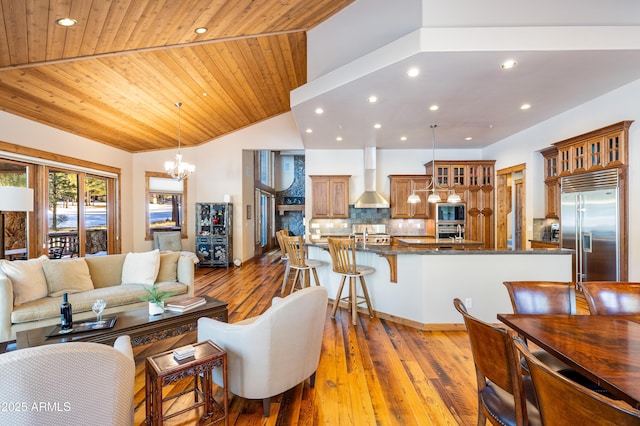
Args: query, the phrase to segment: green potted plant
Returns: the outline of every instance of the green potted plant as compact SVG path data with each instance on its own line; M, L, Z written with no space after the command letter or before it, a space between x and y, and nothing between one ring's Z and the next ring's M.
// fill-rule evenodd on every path
M141 300L148 301L149 303L149 315L158 315L164 313L164 301L177 293L162 291L155 285L150 286L145 286L144 288L147 294L145 296L141 296Z

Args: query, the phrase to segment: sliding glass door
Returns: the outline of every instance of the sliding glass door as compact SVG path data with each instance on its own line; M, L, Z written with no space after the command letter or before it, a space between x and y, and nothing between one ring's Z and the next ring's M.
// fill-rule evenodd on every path
M59 258L80 256L105 255L109 253L110 237L110 225L115 231L114 220L109 220L110 212L114 210L110 204L114 202L109 190L109 178L71 171L48 169L48 229L46 241L49 258Z

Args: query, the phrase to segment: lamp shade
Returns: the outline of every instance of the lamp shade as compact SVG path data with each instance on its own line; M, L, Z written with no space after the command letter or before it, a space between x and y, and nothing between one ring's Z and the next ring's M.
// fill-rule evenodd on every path
M22 212L33 211L34 198L33 193L33 189L29 188L5 186L0 186L0 211L13 211Z

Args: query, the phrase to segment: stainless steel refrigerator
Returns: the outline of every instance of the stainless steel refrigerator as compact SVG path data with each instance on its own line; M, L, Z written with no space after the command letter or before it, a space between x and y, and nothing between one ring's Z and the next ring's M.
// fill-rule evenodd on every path
M561 247L575 250L575 278L577 284L586 281L619 281L620 273L620 219L619 182L617 170L612 169L561 178Z

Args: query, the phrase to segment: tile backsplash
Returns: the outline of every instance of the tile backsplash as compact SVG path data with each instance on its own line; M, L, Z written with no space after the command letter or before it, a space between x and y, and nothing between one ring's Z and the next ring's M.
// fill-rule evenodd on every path
M559 229L559 219L537 218L533 218L533 231L532 236L534 240L549 241L547 240L553 241L557 240L557 232L555 240L553 237L553 229Z

